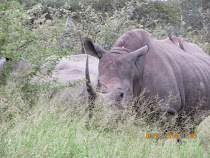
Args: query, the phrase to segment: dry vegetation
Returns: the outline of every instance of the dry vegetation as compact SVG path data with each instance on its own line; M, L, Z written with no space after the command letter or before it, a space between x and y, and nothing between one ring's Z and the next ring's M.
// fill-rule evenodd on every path
M88 117L87 103L81 102L81 98L73 98L68 102L60 101L52 98L52 94L59 89L52 89L56 83L46 83L42 85L31 84L30 81L34 74L41 69L41 65L48 56L55 55L61 57L74 54L79 54L84 52L82 41L83 36L89 36L96 42L108 50L116 39L126 31L136 28L141 28L145 29L158 39L166 38L169 31L187 41L198 44L205 52L210 54L209 49L209 17L208 2L202 0L202 3L191 0L190 3L184 0L168 0L167 2L159 1L128 1L120 0L115 2L102 0L96 1L84 1L83 2L66 0L58 1L43 0L35 1L3 1L0 5L0 13L1 17L0 26L0 56L6 57L16 61L24 61L33 64L33 67L28 71L20 76L18 84L10 78L11 64L8 64L0 73L0 157L205 157L209 157L209 148L205 146L210 145L209 138L209 116L199 127L195 132L195 128L201 120L206 117L197 109L188 116L183 112L176 116L168 116L163 107L167 107L173 99L172 95L165 103L157 97L145 99L142 94L129 106L125 103L119 108L112 108L99 100L95 103L93 111L93 116L90 120ZM146 139L146 133L165 133L167 128L168 133L177 133L179 137L172 139ZM193 133L197 133L197 138L180 138L183 132L188 134ZM186 17L196 18L200 20L197 24ZM57 61L53 59L53 64Z
M88 116L88 103L81 102L81 98L72 98L69 102L59 101L51 98L47 87L39 90L39 94L32 100L36 100L31 108L29 108L31 103L29 100L25 100L24 94L17 85L11 82L1 90L0 106L1 117L0 136L1 134L0 153L1 157L92 157L209 157L207 145L209 145L208 136L208 126L200 126L195 133L194 128L199 121L199 117L191 117L184 115L180 120L180 116L169 116L164 112L160 110L153 110L157 105L166 106L170 104L170 97L165 104L157 98L145 99L142 94L138 99L139 105L138 111L136 111L136 101L128 107L128 104L124 104L119 108L112 108L98 99L94 105L93 116L91 120ZM165 133L167 128L167 133L177 133L177 137L160 139L152 138L147 138L147 134L152 133ZM182 133L192 134L197 133L197 138L191 138L191 135L186 136L186 138L181 138ZM209 124L208 119L206 124Z

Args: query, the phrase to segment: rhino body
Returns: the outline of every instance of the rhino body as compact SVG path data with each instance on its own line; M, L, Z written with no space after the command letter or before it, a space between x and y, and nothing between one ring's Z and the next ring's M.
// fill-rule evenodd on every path
M27 63L20 61L19 62L15 62L11 63L15 65L14 66L12 70L11 74L14 73L24 73L24 71L25 71L31 67L31 65ZM6 63L7 62L5 58L0 58L0 71L1 71L3 67ZM9 62L11 62L10 60Z
M2 79L5 81L8 80L8 81L10 80L15 81L18 85L21 82L22 78L21 79L20 74L24 74L26 72L31 69L32 65L28 63L26 63L22 61L17 62L15 61L9 60L4 58L0 58L0 76L1 74L2 76L1 72L3 71L3 67L7 64L9 64L6 66L9 66L7 70L6 71L10 70L9 71L8 78L4 78L4 75L3 78L2 77L1 75L0 77ZM13 67L10 67L11 66Z
M84 43L86 51L89 54L99 58L99 73L97 86L99 90L97 96L116 102L127 100L133 97L137 97L145 88L145 96L149 97L158 95L160 98L165 100L169 95L173 95L175 98L168 109L168 112L173 114L178 112L183 108L188 114L198 104L200 100L203 100L203 104L202 109L209 110L210 108L210 56L203 52L197 45L183 41L182 42L184 49L182 49L175 44L169 39L161 40L156 40L151 37L149 33L143 30L134 30L132 31L128 31L119 38L110 51L106 51L98 45L93 43L90 38L85 39Z
M31 83L36 83L51 82L56 79L62 84L68 84L68 81L69 82L73 83L79 81L77 80L82 80L73 87L69 87L62 89L54 94L54 99L57 99L65 101L70 100L74 97L75 97L79 96L82 100L86 99L87 95L87 90L85 83L85 67L87 54L80 54L78 55L73 55L65 57L59 60L58 61L58 57L54 56L48 58L41 68L41 73L38 73L32 78ZM98 72L98 64L99 60L95 57L89 56L89 60L90 60L92 64L90 64L90 73L91 81L95 86L97 82ZM23 73L26 68L30 67L29 64L25 63L21 61L22 62L19 62L15 63L12 73ZM48 75L45 74L47 74L47 70L51 65L49 61L55 61L57 60L56 66L55 67L53 71ZM0 72L7 59L1 58L0 61ZM46 75L41 75L44 74Z
M68 87L60 90L54 95L54 99L58 100L67 101L71 100L73 96L74 97L78 97L78 96L82 99L80 100L85 100L87 96L87 90L85 82L85 67L87 54L80 54L78 55L73 55L65 57L64 57L58 61L54 69L47 77L40 74L37 75L39 76L35 76L34 80L42 79L38 81L43 82L57 80L62 84L68 85L69 82L73 84L74 83L80 80L81 82L76 83L76 85L72 87ZM98 72L98 64L99 60L95 57L89 56L89 58L92 64L90 64L90 71L91 81L95 86L97 82ZM47 69L50 65L49 63L45 63L42 68L41 72L45 74L47 73ZM53 60L57 57L51 57Z

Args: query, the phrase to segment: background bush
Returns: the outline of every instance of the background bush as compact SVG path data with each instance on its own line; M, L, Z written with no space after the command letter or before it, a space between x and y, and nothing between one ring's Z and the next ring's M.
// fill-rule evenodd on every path
M106 49L109 50L114 42L125 32L134 29L144 29L151 33L154 38L159 39L167 38L168 31L186 41L198 44L206 53L210 54L209 33L210 29L209 20L209 0L203 0L199 1L193 0L170 0L166 1L156 0L113 0L60 0L23 0L15 1L11 0L0 2L0 57L8 58L12 60L0 73L0 157L109 157L156 157L197 157L209 157L208 153L200 145L200 139L182 139L180 143L176 143L177 139L167 140L145 139L147 133L165 132L165 128L173 127L170 132L192 132L199 120L184 118L177 124L177 116L168 121L164 114L160 116L158 111L150 111L151 107L155 105L165 105L156 98L145 99L140 97L139 104L144 108L139 108L138 115L138 120L135 112L131 109L125 106L123 110L113 111L98 101L95 106L93 119L91 121L87 120L87 103L82 103L76 98L68 102L64 102L53 100L50 95L52 93L49 87L54 86L47 83L44 85L33 85L29 82L35 73L39 71L42 65L48 57L55 55L59 57L52 63L55 63L61 57L69 55L85 53L83 46L83 37L89 37ZM15 82L9 78L12 64L16 61L23 61L32 65L30 70L19 76L20 82Z

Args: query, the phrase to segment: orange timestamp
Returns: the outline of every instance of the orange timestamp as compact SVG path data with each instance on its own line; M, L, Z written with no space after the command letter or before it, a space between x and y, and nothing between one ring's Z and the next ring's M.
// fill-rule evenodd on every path
M190 133L192 134L184 133L179 134L175 133L146 133L146 138L149 139L154 139L152 138L159 139L168 139L175 138L179 138L183 139L184 138L197 138L197 137L196 133Z

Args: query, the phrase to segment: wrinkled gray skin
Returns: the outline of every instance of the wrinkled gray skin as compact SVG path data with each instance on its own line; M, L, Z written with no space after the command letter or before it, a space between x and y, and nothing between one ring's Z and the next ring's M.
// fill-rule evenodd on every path
M61 60L57 61L57 63L53 71L47 76L45 76L40 73L39 73L35 76L34 77L31 82L33 83L38 82L43 82L52 81L56 79L60 82L64 84L65 84L70 81L72 83L79 80L83 80L83 82L79 84L75 87L67 88L61 90L55 94L54 99L58 99L64 101L71 100L72 97L79 95L81 99L85 100L87 96L87 90L85 82L83 79L85 79L85 67L87 54L81 54L79 55L72 55L67 57L63 57ZM99 61L96 57L89 56L89 61L92 63L89 65L90 69L90 73L91 81L93 85L96 85L97 81L98 73L98 65ZM17 62L14 67L13 72L23 72L28 64L27 64L23 62ZM52 65L47 61L51 60L55 60L58 58L55 56L53 56L48 59L46 59L47 62L43 64L41 68L41 72L45 74L47 73L47 69ZM6 61L6 59L1 58L0 61L0 70L1 70Z
M210 56L205 53L196 45L182 41L184 48L184 50L173 43L170 39L160 40L153 40L149 33L143 30L134 30L125 33L119 38L110 51L106 51L96 44L93 43L89 38L85 38L84 43L85 49L88 54L99 58L99 70L98 83L97 85L98 89L95 93L97 97L101 97L109 100L115 102L125 101L138 96L144 88L146 89L145 96L147 97L159 95L160 99L166 99L171 94L176 98L170 105L167 112L174 114L183 109L188 113L195 107L200 100L204 98L205 102L201 109L210 110Z

